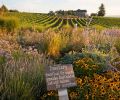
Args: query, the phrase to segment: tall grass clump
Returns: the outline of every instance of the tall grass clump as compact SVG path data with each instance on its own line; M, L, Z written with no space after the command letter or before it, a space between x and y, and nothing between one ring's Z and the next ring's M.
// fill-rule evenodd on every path
M56 56L59 55L60 48L61 44L61 38L59 34L55 34L53 38L52 38L48 47L48 55Z
M73 30L72 34L71 31L69 32L66 30L65 29L57 31L57 32L51 29L50 29L46 31L41 33L39 32L34 32L34 31L32 32L28 30L20 32L18 36L18 41L19 43L24 45L24 47L30 46L34 46L34 48L36 48L39 52L47 54L49 56L54 57L58 57L62 55L60 54L68 53L66 52L73 51L82 51L82 47L84 47L84 40L82 34L81 35L82 31L81 30L75 31Z
M17 51L19 52L15 52L11 55L10 59L7 59L7 55L0 55L0 62L2 65L0 64L0 96L1 100L35 100L39 98L46 90L45 82L44 77L44 67L51 64L52 63L48 60L46 60L44 56L40 55L36 52L31 51L26 53L21 52L23 51Z
M15 32L18 27L18 23L19 23L18 19L14 17L5 17L1 16L0 19L0 27L2 31L4 31L8 33L13 32Z
M17 38L19 44L20 43L23 47L27 48L29 46L33 46L40 52L38 53L42 53L47 54L48 52L48 46L50 42L54 35L54 34L55 33L50 30L47 31L42 33L33 31L32 32L29 30L24 30L20 31L18 35L18 40Z
M117 40L116 38L115 46L119 54L120 54L120 38L118 38Z

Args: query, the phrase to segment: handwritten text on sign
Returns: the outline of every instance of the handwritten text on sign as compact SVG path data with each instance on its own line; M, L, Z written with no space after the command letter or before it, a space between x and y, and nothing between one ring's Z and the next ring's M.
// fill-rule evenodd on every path
M46 75L47 90L51 90L64 89L64 88L76 86L74 73L73 68L71 64L66 64L68 65L60 65L50 66L46 67L46 72L45 77Z

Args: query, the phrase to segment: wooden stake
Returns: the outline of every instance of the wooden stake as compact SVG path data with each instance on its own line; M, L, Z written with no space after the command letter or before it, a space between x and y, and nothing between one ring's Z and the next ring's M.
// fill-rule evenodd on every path
M59 100L69 100L68 93L67 94L67 89L60 89L58 90Z

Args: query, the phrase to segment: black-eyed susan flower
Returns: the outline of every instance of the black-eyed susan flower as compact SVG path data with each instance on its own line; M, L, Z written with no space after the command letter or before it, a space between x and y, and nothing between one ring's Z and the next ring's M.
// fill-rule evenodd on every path
M78 85L81 85L82 83L82 79L81 78L77 78L76 81Z
M75 92L71 92L70 95L71 98L75 98L77 95L77 93Z

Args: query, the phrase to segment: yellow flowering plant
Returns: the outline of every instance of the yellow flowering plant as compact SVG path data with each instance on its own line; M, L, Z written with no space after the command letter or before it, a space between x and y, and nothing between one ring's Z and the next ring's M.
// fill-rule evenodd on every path
M91 58L84 58L82 59L81 59L77 61L74 62L74 70L77 77L89 76L93 76L93 73L97 72L99 69L99 68Z

